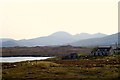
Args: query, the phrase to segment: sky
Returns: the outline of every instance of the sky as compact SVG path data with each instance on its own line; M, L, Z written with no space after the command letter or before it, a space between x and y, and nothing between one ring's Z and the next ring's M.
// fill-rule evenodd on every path
M12 38L17 40L22 39L28 39L33 38L50 35L51 34L58 31L64 31L69 33L73 35L81 33L88 33L92 34L99 33L109 34L107 35L113 34L118 32L118 1L120 0L0 0L0 38Z

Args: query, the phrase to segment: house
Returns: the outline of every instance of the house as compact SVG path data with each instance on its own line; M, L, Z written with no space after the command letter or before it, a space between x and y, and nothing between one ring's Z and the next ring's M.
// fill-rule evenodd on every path
M112 55L114 52L113 48L110 46L100 46L98 47L93 51L92 52L93 55L96 56L103 56Z

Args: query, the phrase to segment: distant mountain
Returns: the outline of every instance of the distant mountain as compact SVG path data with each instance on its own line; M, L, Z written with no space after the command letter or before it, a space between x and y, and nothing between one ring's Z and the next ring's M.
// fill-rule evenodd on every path
M64 38L64 37L68 38L72 36L72 35L68 33L63 31L58 31L60 32L56 32L48 36L53 37Z
M55 45L62 45L66 43L73 42L74 41L72 37L73 36L68 33L64 32L57 32L55 33L54 33L48 36L35 38L33 39L23 40L19 40L19 42L21 45L28 46L42 46Z
M3 47L7 47L22 46L30 46L28 47L35 46L44 46L59 45L63 45L69 43L75 42L79 40L87 39L94 38L99 38L107 36L107 35L101 33L93 34L84 33L73 35L72 35L68 33L63 31L58 31L60 32L56 32L48 36L41 37L30 39L15 40L11 39L1 39L2 41L2 45Z
M98 33L94 34L82 33L80 34L78 34L74 35L74 36L76 40L80 40L92 38L99 38L107 36L106 34Z
M113 34L105 37L99 38L92 38L90 39L80 40L76 42L70 43L70 45L75 46L97 46L100 45L98 46L103 45L115 45L116 41L118 43L119 38L118 40L119 37L120 39L120 33L115 33L117 34ZM118 36L118 34L119 34L119 35Z
M5 41L7 42L3 42L2 47L11 47L20 46L17 41Z
M107 34L97 33L95 34L93 34L91 38L99 38L107 36L105 35Z
M0 41L4 42L9 41L13 41L15 39L7 38L0 38Z
M3 38L1 39L0 40L0 47L10 47L19 46L16 40L8 38Z

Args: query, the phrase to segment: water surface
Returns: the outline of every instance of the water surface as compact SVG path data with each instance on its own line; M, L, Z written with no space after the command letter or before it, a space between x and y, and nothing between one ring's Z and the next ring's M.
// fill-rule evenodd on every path
M52 57L0 57L0 62L12 62L10 63L14 62L18 62L30 60L30 61L33 60L42 60L47 59Z

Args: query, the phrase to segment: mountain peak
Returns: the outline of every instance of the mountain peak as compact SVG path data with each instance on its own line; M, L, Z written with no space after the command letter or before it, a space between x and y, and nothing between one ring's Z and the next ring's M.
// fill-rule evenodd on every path
M72 35L66 32L62 31L57 31L59 32L56 32L50 35L51 36L72 36Z
M99 32L94 34L97 34L102 35L100 34L105 35L107 35Z
M97 33L92 35L95 37L104 37L108 35L101 33Z

